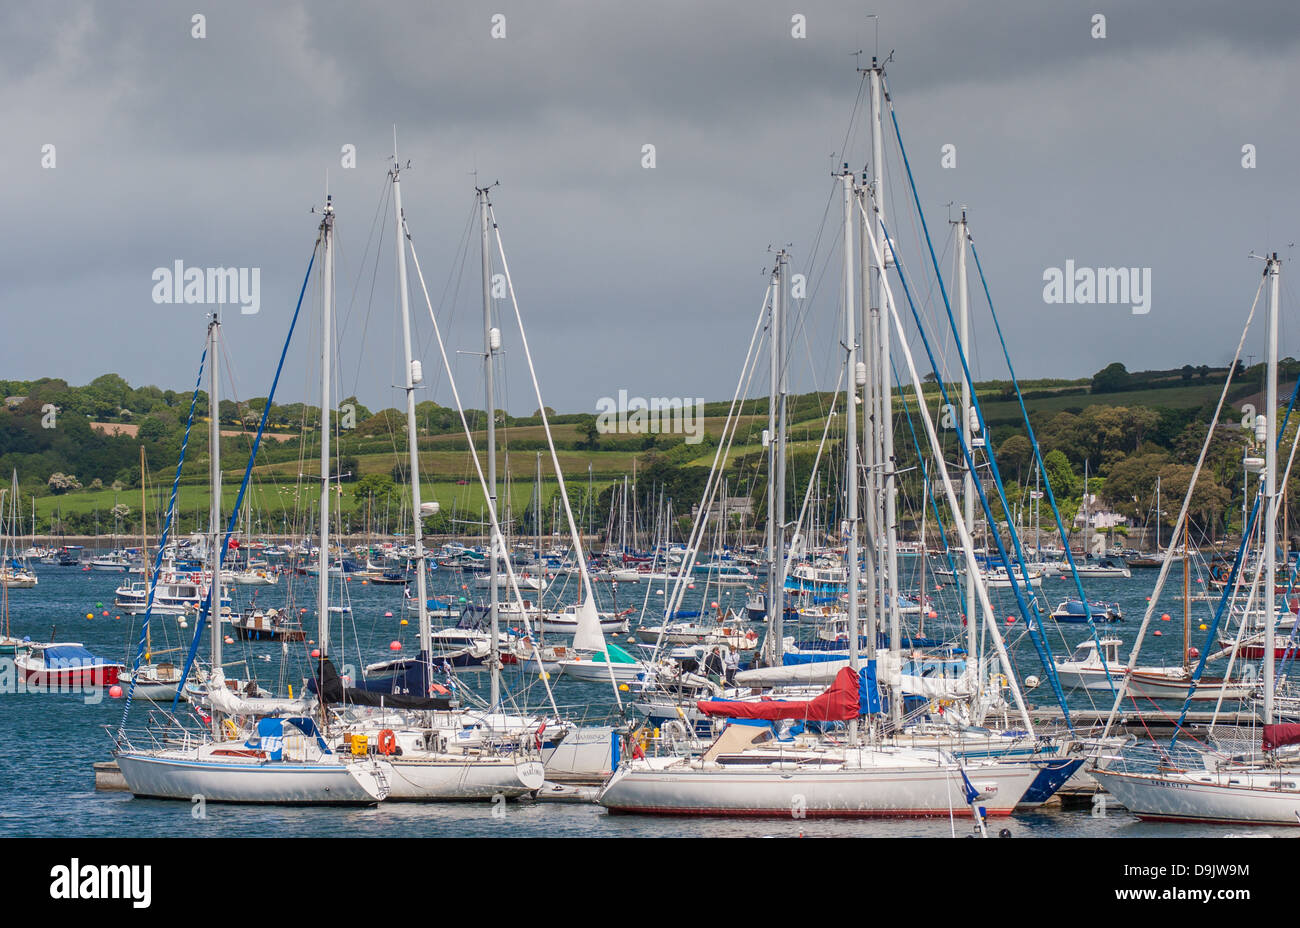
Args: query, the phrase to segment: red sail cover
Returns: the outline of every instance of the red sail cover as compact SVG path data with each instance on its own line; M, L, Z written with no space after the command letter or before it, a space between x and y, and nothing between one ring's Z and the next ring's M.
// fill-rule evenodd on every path
M706 714L723 717L769 720L792 719L823 721L847 721L857 718L860 714L858 674L849 667L840 669L831 687L811 701L779 701L775 700L759 702L709 701L697 701L697 708Z
M1262 746L1264 751L1272 751L1283 746L1300 743L1300 724L1292 723L1263 725L1263 735Z

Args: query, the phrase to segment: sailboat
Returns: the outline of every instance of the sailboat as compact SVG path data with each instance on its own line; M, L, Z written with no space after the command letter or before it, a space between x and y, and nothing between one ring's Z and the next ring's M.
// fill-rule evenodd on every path
M221 603L221 566L225 550L220 531L221 476L218 416L210 415L210 567L212 578L203 618L211 618L211 685L215 686L210 735L197 741L191 733L149 732L150 746L136 746L121 726L118 731L115 758L130 791L137 797L189 800L198 794L213 802L369 805L386 797L393 769L376 755L342 755L332 750L314 719L306 715L261 718L250 731L243 731L235 720L219 710L236 698L226 692L221 671L222 628L219 616L208 616L207 611ZM322 252L322 421L327 423L331 406L330 375L333 293L334 208L328 196L316 241ZM330 482L330 429L321 428L321 575L318 594L319 650L322 664L327 661L330 629L327 579L324 568L328 552ZM220 322L215 312L208 328L208 355L212 358L210 398L215 409L218 392ZM283 353L263 413L263 429L283 365ZM246 467L244 488L255 460L261 433L260 428ZM202 628L195 627L196 644Z
M142 662L129 670L123 670L119 675L119 682L124 686L131 686L136 696L154 702L172 701L178 694L181 681L180 669L171 661L153 662L152 629L146 625L146 647ZM141 548L144 566L144 586L148 587L150 572L148 554L147 520L148 506L146 491L146 463L144 446L140 447L141 498ZM182 693L182 698L189 698Z
M28 638L19 639L12 634L9 595L11 587L6 573L6 582L0 584L0 656L11 656L26 653L30 648L31 644ZM4 491L0 489L0 521L3 521L3 503ZM14 475L13 492L16 498L17 490L17 477L15 469ZM9 570L2 559L0 560L0 571ZM4 554L0 556L7 560L7 547ZM5 538L6 547L9 537L6 533Z
M38 578L25 561L25 555L18 555L18 477L15 469L13 473L12 484L7 505L10 512L6 528L4 491L0 489L0 532L4 537L3 544L0 548L0 587L7 589L33 589L38 583ZM0 648L4 642L0 639Z
M413 357L407 280L406 245L410 237L401 203L400 164L395 155L391 177L396 221L397 279L401 310L405 368L406 423L410 473L411 507L421 654L356 688L344 687L326 657L321 659L320 693L324 701L344 706L379 708L379 713L350 710L355 719L342 733L341 746L364 756L373 737L377 751L386 756L393 773L387 798L395 800L487 800L497 796L513 798L541 789L546 775L535 748L530 756L531 739L517 743L513 751L492 743L462 744L457 738L468 726L451 699L432 681L433 644L428 611L422 519L436 510L436 504L426 507L421 498L414 392L422 381L422 365ZM490 667L495 690L500 665L494 660ZM492 650L496 647L494 624Z
M597 802L616 813L844 816L945 816L968 804L988 815L1008 815L1040 774L1028 763L964 761L941 749L865 743L859 732L860 718L879 715L882 709L877 689L875 605L878 601L890 611L892 638L897 642L897 583L893 571L897 544L881 543L892 530L872 532L878 554L889 556L878 573L871 557L867 557L868 597L867 659L864 667L859 655L858 390L868 384L868 362L860 362L855 323L853 233L857 195L848 165L839 177L843 190L843 303L845 363L844 471L846 508L844 574L847 595L848 659L825 691L811 700L697 701L694 708L704 714L769 724L729 724L699 757L673 755L627 758L601 791ZM985 588L977 577L973 547L963 522L958 522L972 584L979 588L989 631L1000 642ZM842 723L844 739L835 741L801 730L813 723ZM875 354L890 337L885 327L867 355L871 366L888 370L887 353ZM871 74L874 114L879 116L881 68L874 61ZM863 231L872 247L884 287L883 268L873 229ZM944 468L944 480L954 512L958 507ZM906 353L918 396L922 386ZM884 442L878 449L887 461L893 452ZM785 300L783 281L771 299ZM870 492L868 499L888 499L891 494ZM930 441L938 443L927 414ZM790 667L768 668L787 675ZM876 597L878 580L885 595Z
M1264 281L1269 285L1268 356L1264 414L1256 419L1256 441L1264 443L1265 459L1261 504L1265 510L1263 578L1265 617L1263 660L1263 723L1259 754L1230 755L1202 752L1202 769L1176 769L1167 764L1154 771L1123 769L1114 761L1089 773L1130 811L1143 820L1300 826L1300 757L1287 747L1300 744L1300 725L1276 722L1274 690L1274 644L1276 613L1276 579L1277 519L1279 502L1277 460L1277 372L1280 261L1276 253L1266 259Z

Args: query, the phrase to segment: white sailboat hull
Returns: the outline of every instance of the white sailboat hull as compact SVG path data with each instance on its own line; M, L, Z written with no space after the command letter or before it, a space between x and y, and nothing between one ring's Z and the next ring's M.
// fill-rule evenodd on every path
M570 616L563 614L552 614L544 617L540 620L540 629L545 632L573 635L577 632L578 625L576 620L570 620ZM599 624L601 631L605 633L622 633L627 631L628 626L627 619L623 617L606 615L601 617Z
M545 779L545 770L540 762L516 762L510 759L471 758L463 761L448 756L422 758L417 755L390 758L392 770L388 800L451 800L490 800L497 796L516 798L541 788Z
M1102 770L1090 771L1091 775L1128 810L1143 820L1300 826L1300 792L1296 789L1299 771L1237 772L1197 772L1178 774L1145 774ZM1290 784L1289 788L1273 786L1278 782Z
M558 668L565 677L589 682L608 683L611 678L611 667L615 682L622 683L633 682L641 674L647 672L647 667L639 663L608 663L603 661L576 660L558 662Z
M616 756L614 745L619 736L615 730L607 726L573 728L554 748L543 748L542 755L547 778L554 781L603 782L612 772Z
M796 769L794 763L757 769L745 765L656 769L654 762L632 761L622 765L601 791L598 802L612 812L679 815L713 815L843 817L924 817L968 814L959 767L948 762L925 767L884 763L863 768ZM990 816L1009 815L1037 775L1035 768L1019 764L1003 764L969 770L968 775L981 796L978 802Z
M213 802L292 804L372 804L385 797L387 790L384 781L392 782L391 769L377 777L375 772L380 763L245 762L198 759L193 752L163 751L150 753L121 753L116 759L130 791L138 798L159 798L191 801L196 797Z

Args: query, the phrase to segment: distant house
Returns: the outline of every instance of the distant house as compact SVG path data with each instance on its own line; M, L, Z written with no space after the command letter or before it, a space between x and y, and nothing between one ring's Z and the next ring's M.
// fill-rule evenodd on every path
M15 407L23 403L28 398L25 396L10 396L5 398L5 403L6 407Z
M709 510L710 519L718 519L724 507L728 517L739 515L747 518L752 515L752 500L748 497L726 497L720 505L716 500ZM692 505L692 518L698 518L699 505Z
M1085 527L1085 517L1093 529L1106 530L1129 523L1129 518L1113 512L1100 505L1096 494L1088 494L1084 498L1079 511L1076 515L1074 521L1075 527Z

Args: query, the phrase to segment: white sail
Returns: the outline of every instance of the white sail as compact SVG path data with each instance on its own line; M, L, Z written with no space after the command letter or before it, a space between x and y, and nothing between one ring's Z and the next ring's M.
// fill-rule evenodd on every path
M605 653L607 648L596 605L589 587L584 600L577 612L577 628L574 639L573 645L576 650L598 653Z

